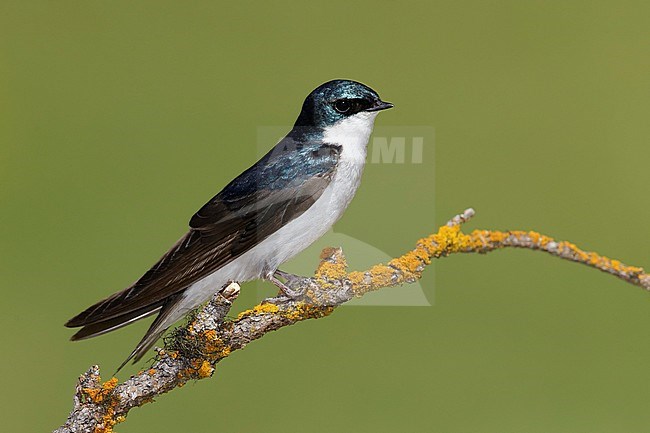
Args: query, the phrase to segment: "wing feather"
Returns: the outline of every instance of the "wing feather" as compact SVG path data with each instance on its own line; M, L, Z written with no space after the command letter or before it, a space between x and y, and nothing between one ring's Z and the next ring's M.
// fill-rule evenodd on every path
M209 275L252 248L271 234L306 211L320 196L331 180L340 152L340 148L328 145L303 145L298 149L294 147L282 152L277 151L282 142L259 162L237 178L198 211L190 220L190 231L175 243L173 247L138 280L131 286L90 307L67 322L66 327L77 327L110 321L111 327L122 317L133 318L135 313L152 306L158 307L168 298L175 295L197 281ZM296 158L303 158L302 165L296 165Z

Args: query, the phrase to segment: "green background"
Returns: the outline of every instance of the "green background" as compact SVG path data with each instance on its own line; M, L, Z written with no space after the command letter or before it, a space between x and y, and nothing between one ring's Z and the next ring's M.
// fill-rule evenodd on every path
M378 116L377 127L424 125L435 129L436 141L425 146L422 164L369 164L359 193L335 230L395 257L452 216L470 205L479 212L468 228L534 229L633 264L650 266L649 173L650 6L643 1L514 1L349 2L281 2L135 1L3 1L0 5L0 272L2 348L0 406L4 432L50 431L67 417L77 375L96 362L109 374L133 347L148 325L144 322L94 340L72 344L63 322L86 306L134 281L182 234L192 213L259 155L258 130L261 126L292 124L304 96L318 84L339 76L364 81L397 107ZM119 432L189 431L194 432L396 432L595 432L650 431L650 294L597 271L531 251L503 251L484 256L456 256L437 261L420 282L432 307L344 307L327 319L302 323L269 335L221 363L213 379L191 384L131 413ZM272 294L270 286L246 286L233 311L251 306L260 293ZM121 380L144 363L120 373Z

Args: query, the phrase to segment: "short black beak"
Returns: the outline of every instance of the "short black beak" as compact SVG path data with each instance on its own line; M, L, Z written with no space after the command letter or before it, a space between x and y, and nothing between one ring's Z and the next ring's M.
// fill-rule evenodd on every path
M365 110L366 111L378 111L392 108L395 106L391 103L382 101L381 100L377 100L372 106Z

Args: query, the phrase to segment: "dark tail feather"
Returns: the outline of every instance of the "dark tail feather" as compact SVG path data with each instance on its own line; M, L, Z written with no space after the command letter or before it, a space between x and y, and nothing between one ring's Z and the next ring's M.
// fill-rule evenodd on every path
M183 316L185 312L180 312L175 309L176 303L180 298L179 294L166 299L164 304L161 309L159 314L151 325L142 339L131 353L118 368L115 373L116 375L132 358L134 364L140 360L144 355L156 342L159 338L166 330L170 326L179 319L179 316Z
M121 306L120 302L129 289L126 289L94 304L66 322L64 326L72 328L80 327L103 321L107 321L111 319L116 319L142 308L147 308L147 306L124 311L120 312L118 311L113 314L107 314L107 310L115 309L116 306Z
M161 308L162 302L160 302L155 304L146 306L120 316L115 317L107 320L89 324L84 326L76 333L71 338L72 341L87 339L115 330L155 313Z

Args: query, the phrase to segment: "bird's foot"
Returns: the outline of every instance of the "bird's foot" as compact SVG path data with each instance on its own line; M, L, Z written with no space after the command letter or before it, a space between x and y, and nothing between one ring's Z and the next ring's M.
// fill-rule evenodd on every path
M304 284L305 278L303 277L284 272L280 270L276 270L274 273L269 275L268 279L275 285L288 297L292 299L299 299L303 297L306 291L306 287ZM277 277L279 277L285 280L285 282L280 281Z
M308 278L301 276L285 272L278 269L274 273L275 276L283 279L286 283L288 285L292 287L299 286L304 286L304 281L308 279Z

